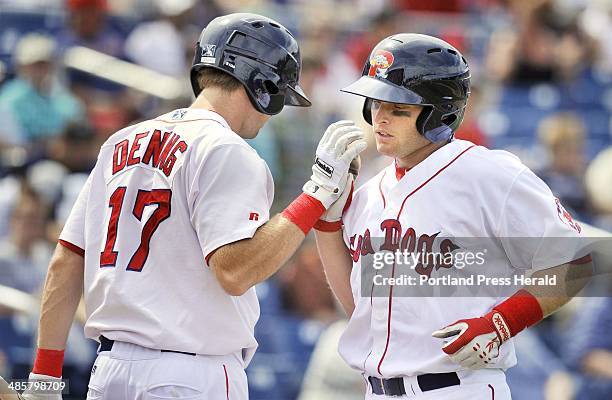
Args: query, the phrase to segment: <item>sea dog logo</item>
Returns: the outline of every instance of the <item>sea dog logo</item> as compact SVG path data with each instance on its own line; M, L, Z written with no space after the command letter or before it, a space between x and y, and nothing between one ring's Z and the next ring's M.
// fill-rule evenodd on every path
M555 198L555 200L558 216L560 220L575 230L579 233L581 232L581 228L579 224L575 221L574 221L572 216L571 215L563 206L558 198Z
M370 63L370 67L368 72L368 76L373 77L387 78L387 72L389 68L390 68L394 61L394 57L392 53L386 50L376 50L371 56L369 61Z

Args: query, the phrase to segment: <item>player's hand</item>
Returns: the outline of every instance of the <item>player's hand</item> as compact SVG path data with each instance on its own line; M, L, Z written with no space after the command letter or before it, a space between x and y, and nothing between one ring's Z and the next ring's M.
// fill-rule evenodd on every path
M18 393L11 389L6 381L0 376L0 400L21 400L22 398Z
M353 177L353 179L356 179L359 173L361 166L361 160L360 155L357 155L351 162L349 166L349 172Z
M489 313L483 317L460 320L444 328L432 333L433 337L442 339L453 338L445 343L442 349L450 358L454 362L466 368L475 369L486 368L499 354L499 349L502 343L506 341L510 338L510 334L507 325L499 313Z
M60 385L56 385L56 389L53 391L53 382L61 383L61 378L40 374L30 373L29 378L29 383L40 382L45 384L45 390L39 390L33 386L25 390L21 395L20 399L25 400L62 400L62 398Z
M315 162L312 168L313 173L310 179L303 187L304 192L320 201L327 210L333 203L340 198L347 184L350 164L367 146L362 129L358 127L351 121L339 121L328 127L317 148Z

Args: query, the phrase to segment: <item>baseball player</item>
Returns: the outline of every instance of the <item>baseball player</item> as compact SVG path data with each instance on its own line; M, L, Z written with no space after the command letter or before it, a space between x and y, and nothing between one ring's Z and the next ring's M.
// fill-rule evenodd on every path
M510 399L510 391L506 383L504 371L516 363L512 337L559 308L587 282L591 267L590 255L579 258L576 250L561 247L550 254L544 240L551 237L573 240L579 236L580 227L553 196L548 187L514 156L504 151L490 150L452 137L462 121L470 87L470 73L466 60L457 49L434 37L416 34L397 34L383 40L373 50L358 81L342 90L364 97L363 117L372 125L378 151L396 161L356 190L349 204L345 204L349 195L343 194L316 226L318 248L332 289L351 319L339 343L339 353L349 365L361 371L368 386L367 399L399 398L434 399ZM377 291L367 291L376 281L365 281L368 257L384 252L395 254L398 250L414 254L438 251L443 254L452 254L463 246L462 238L490 238L499 252L485 259L484 268L492 274L506 266L508 270L531 269L534 279L545 273L558 279L558 285L520 285L502 296L459 297L403 296L397 280ZM426 277L428 281L455 269L452 264L420 262L412 268L400 268L398 258L392 257L391 278L406 274L408 279ZM530 247L522 248L511 238L529 238ZM574 274L572 282L564 278Z
M257 346L253 331L260 312L254 285L272 275L290 257L319 218L342 193L349 180L349 163L366 147L362 131L348 120L329 125L317 149L312 178L304 186L304 192L279 215L268 217L273 195L273 181L266 164L243 139L255 137L265 122L287 105L305 107L311 104L298 84L301 63L298 45L291 33L277 21L255 14L232 14L214 19L200 34L190 78L197 100L190 106L123 129L111 136L101 148L98 159L69 216L50 265L43 296L37 354L29 383L58 381L62 374L62 361L68 330L83 290L87 316L85 335L100 342L99 353L91 372L88 399L247 399L246 368ZM61 399L59 392L48 398L40 391L28 389L23 396L28 399Z

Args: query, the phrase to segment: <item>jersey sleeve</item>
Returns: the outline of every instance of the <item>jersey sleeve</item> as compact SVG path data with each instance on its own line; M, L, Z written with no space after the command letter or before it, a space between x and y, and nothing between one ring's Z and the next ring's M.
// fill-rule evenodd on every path
M240 145L227 144L214 147L197 165L188 195L191 222L196 232L205 260L218 248L230 243L253 237L255 231L269 219L269 212L273 198L273 181L268 168L265 163L253 150Z
M94 172L92 171L80 192L70 212L59 238L59 243L76 253L84 257L85 241L85 223L88 200L91 188L91 183Z
M541 270L570 262L586 255L585 242L581 235L581 227L564 208L545 183L526 167L515 179L505 201L499 221L498 230L498 236L507 255L512 265L516 268L528 270Z

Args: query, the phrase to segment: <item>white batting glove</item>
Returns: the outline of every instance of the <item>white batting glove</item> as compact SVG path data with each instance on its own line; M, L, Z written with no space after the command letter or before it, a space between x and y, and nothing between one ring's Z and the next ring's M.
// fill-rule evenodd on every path
M333 203L323 214L313 228L317 230L327 232L334 232L340 230L342 227L342 216L351 204L354 188L354 183L359 171L361 164L359 154L351 163L349 169L349 173L347 177L347 182L340 198Z
M310 179L303 187L303 192L320 201L327 210L333 203L340 198L347 184L347 177L351 161L357 157L367 146L362 129L356 126L354 122L345 120L334 123L329 126L323 136L317 148L315 162L312 168L313 173Z
M18 400L22 399L21 395L20 395L10 387L8 383L0 376L0 400Z
M56 377L41 374L29 373L29 381L30 387L22 393L20 398L23 400L62 400L62 396L61 394L62 390L60 384L62 380Z

